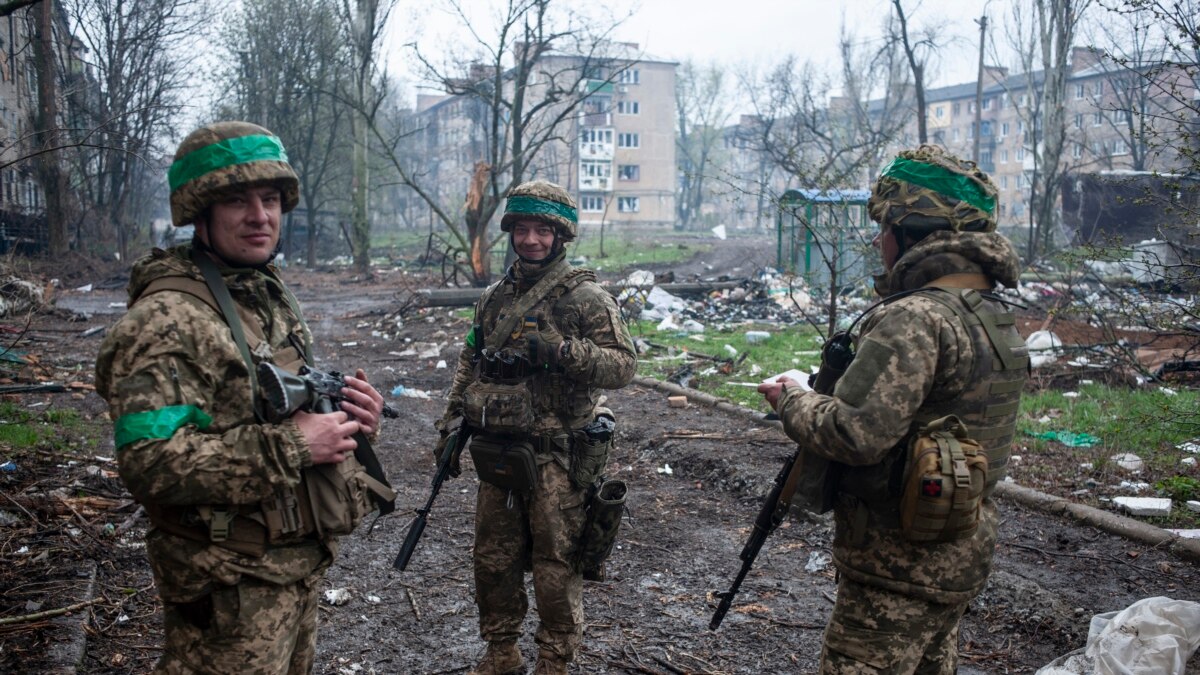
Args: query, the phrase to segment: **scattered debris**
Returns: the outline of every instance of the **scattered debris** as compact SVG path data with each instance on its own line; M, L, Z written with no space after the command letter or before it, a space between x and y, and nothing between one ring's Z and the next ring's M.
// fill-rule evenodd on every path
M1134 516L1162 517L1169 516L1171 511L1172 500L1168 498L1142 497L1117 497L1112 500L1116 507L1125 511Z
M1100 439L1093 435L1085 433L1078 433L1066 431L1048 431L1037 434L1031 434L1036 438L1043 440L1056 441L1068 447L1092 447L1099 443Z
M353 597L350 589L340 588L338 589L329 589L324 592L324 598L327 603L336 606L340 606L345 604Z
M1138 456L1132 453L1122 453L1112 457L1112 461L1120 468L1131 473L1139 473L1144 467L1144 461Z
M669 475L673 475L674 472L672 468L669 464L664 464L663 466L658 468L656 471L658 474Z
M688 403L687 397L682 395L668 396L668 405L672 408L682 408L687 407Z

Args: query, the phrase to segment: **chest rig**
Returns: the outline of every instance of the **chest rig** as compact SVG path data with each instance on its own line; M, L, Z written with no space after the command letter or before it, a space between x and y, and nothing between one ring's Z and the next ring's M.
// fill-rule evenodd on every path
M539 417L549 415L564 420L570 417L577 402L574 382L558 367L552 368L535 361L538 319L553 320L552 310L558 299L586 281L595 279L594 273L574 267L564 262L549 271L524 293L517 294L501 282L487 290L480 301L477 316L480 322L472 328L475 351L472 357L474 379L463 392L463 416L472 425L486 433L505 435L529 435ZM514 293L503 306L498 306L508 291ZM586 399L588 392L584 386L580 394Z
M947 319L962 324L971 338L974 356L968 377L970 384L962 391L941 393L934 389L914 417L910 431L882 462L874 466L847 468L841 477L839 491L857 501L854 529L860 532L869 520L882 527L899 527L898 505L901 492L907 446L915 431L950 415L961 421L987 461L983 499L989 497L997 484L1006 475L1021 391L1028 373L1029 360L1025 344L1016 329L1014 314L997 308L1001 304L979 289L952 285L957 280L942 278L912 292L935 301L934 310Z
M360 446L341 463L311 466L302 470L300 483L294 488L279 488L274 496L254 505L204 505L192 507L143 504L154 526L176 536L212 544L254 557L263 556L268 545L283 545L349 534L374 507L383 515L394 510L395 496L366 438L360 432L354 435ZM288 346L275 349L260 317L252 309L234 302L216 265L206 256L193 251L192 259L205 277L204 281L181 275L163 276L149 283L137 301L159 292L172 291L184 293L202 301L225 320L247 368L255 417L259 422L265 421L254 354L293 374L311 361L311 342L297 302L285 285L278 283L282 299L301 329L288 335Z

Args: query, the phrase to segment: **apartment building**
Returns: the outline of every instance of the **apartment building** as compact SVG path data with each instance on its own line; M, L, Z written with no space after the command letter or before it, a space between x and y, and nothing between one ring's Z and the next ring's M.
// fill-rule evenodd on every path
M587 77L576 77L586 96L572 116L559 125L556 138L541 149L526 171L526 177L555 181L576 195L581 226L650 227L671 226L675 219L676 178L674 116L675 62L640 55L606 60L601 68L592 63ZM462 204L477 163L486 160L485 102L466 96L425 96L418 98L417 119L424 131L420 148L430 180L444 205ZM561 73L584 64L583 58L564 54L552 54L542 58L539 67L545 72ZM527 89L526 98L531 104L543 96L551 78L533 77ZM622 44L622 52L636 52L637 45Z
M1148 86L1142 77L1100 62L1090 48L1078 47L1072 50L1065 105L1067 136L1062 162L1065 173L1123 170L1173 170L1179 157L1147 147L1144 132L1138 132L1138 123L1154 123L1170 105L1157 87ZM1000 193L998 218L1003 226L1027 223L1036 144L1040 142L1042 72L1010 75L1005 68L987 67L984 73L980 115L979 166L993 178ZM972 158L975 142L976 82L931 89L926 92L927 128L929 140L964 158ZM891 150L914 146L917 141L917 123L915 115ZM1176 85L1186 89L1191 82L1182 77Z

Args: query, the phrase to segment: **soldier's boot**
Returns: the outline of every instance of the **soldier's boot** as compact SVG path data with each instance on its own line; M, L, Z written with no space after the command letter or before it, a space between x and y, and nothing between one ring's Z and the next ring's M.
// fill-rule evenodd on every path
M468 675L512 675L518 673L524 673L524 665L522 657L515 641L505 641L501 642L489 642L484 657Z
M534 675L567 675L568 671L568 661L557 655L546 650L539 650L539 654L534 672Z

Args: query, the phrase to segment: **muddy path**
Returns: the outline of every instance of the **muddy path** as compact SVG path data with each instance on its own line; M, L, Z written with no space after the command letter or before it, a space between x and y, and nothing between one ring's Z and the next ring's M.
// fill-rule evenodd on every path
M588 583L585 590L586 634L573 673L813 673L837 585L828 558L831 533L828 521L790 521L771 537L719 632L707 629L715 603L712 592L726 589L740 562L738 556L760 503L792 445L782 434L738 416L698 406L672 410L660 390L635 386L611 393L609 404L618 414L617 446L607 473L629 483L628 516L605 583ZM346 371L362 366L402 416L386 424L376 448L398 493L398 512L344 539L340 557L327 576L323 590L346 589L350 599L343 605L322 604L317 673L458 673L467 671L483 652L472 595L471 553L476 479L466 457L462 476L445 485L407 572L394 571L391 564L409 525L411 510L424 504L432 471L433 421L440 416L452 372L437 361L451 365L468 321L439 307L411 312L401 326L380 324L414 281L394 272L371 283L351 282L343 275L288 271L317 337L319 366ZM964 673L1029 673L1059 655L1083 645L1090 617L1155 595L1200 601L1200 569L1159 551L1004 501L995 573L964 619L960 641ZM147 673L161 641L158 610L146 563L138 544L142 520L122 540L107 547L91 545L39 567L21 568L33 581L6 587L34 598L37 584L62 590L55 600L64 605L90 572L100 600L81 617L87 644L80 673ZM81 301L94 311L89 319L68 329L44 358L88 381L99 336L81 337L85 328L110 324L119 313L120 291L97 291L62 298L62 307ZM39 672L66 629L49 627L43 637L21 644L20 660L0 650L0 671ZM81 409L106 433L103 404L94 393L49 397L49 405ZM534 658L535 613L531 607L521 648L528 660ZM438 356L404 356L415 343L439 344ZM107 520L120 525L134 509L128 505ZM398 385L430 398L392 396ZM120 484L102 475L105 490L118 494ZM713 263L692 261L697 271Z

